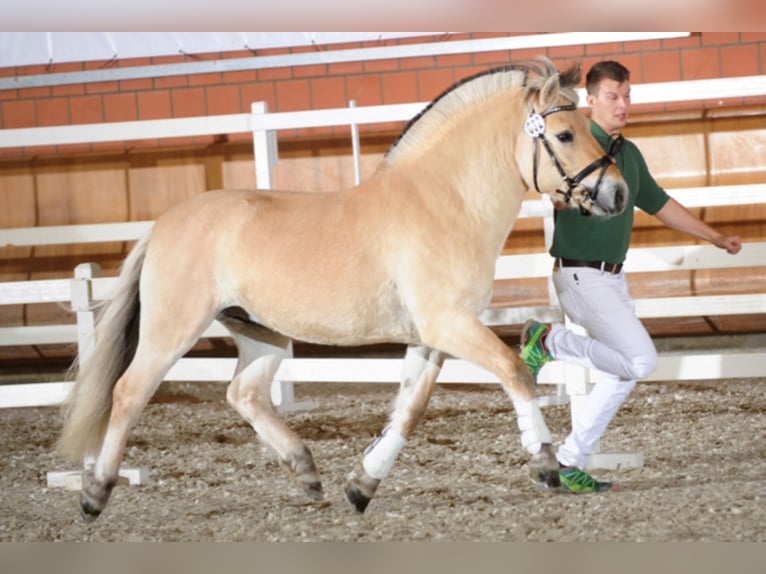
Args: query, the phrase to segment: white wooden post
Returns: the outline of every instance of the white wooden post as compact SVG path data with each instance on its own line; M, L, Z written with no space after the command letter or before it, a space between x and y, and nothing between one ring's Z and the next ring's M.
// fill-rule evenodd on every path
M542 397L540 403L543 406L551 406L566 405L570 400L565 382L562 382L556 385L556 391L554 395ZM552 210L542 217L544 234L545 253L548 253L552 245L554 228L554 215ZM558 297L552 279L552 277L549 273L547 281L549 305L559 307ZM552 201L548 195L543 195L540 201L544 201L552 206ZM551 268L553 263L551 260Z
M316 406L313 400L308 400L297 402L294 396L294 382L275 379L272 384L271 391L271 398L272 402L276 408L277 412L281 413L312 409ZM285 359L293 359L293 343L290 341L287 351L285 355Z
M272 189L272 169L278 164L278 150L276 132L272 130L253 130L253 136L255 160L256 184L259 189ZM294 402L294 386L292 381L282 381L274 380L271 389L271 400L279 412L305 410L315 407L313 401ZM268 113L268 107L265 101L251 103L251 114L256 115ZM291 342L286 353L286 357L293 358L293 347Z
M75 268L75 277L71 282L71 300L72 308L76 313L77 320L78 354L80 366L85 361L92 351L95 342L94 338L95 326L95 313L93 309L92 278L101 277L101 269L99 265L94 263L82 263Z
M85 263L77 265L74 272L75 278L71 280L71 305L77 316L78 359L81 366L92 352L95 342L95 312L93 308L93 295L92 280L101 276L102 271L99 265L94 263ZM48 488L62 487L68 490L80 490L82 486L83 471L88 471L95 463L95 457L87 456L83 461L83 470L74 471L49 471L46 476ZM136 468L129 468L121 467L118 472L118 484L140 485L147 483L149 474L148 469L144 467Z
M359 185L361 181L361 160L360 143L359 128L357 123L350 124L352 144L352 152L354 168L354 179L355 185ZM349 108L356 108L356 100L349 100Z
M272 169L278 164L278 152L276 132L272 130L253 130L253 137L255 164L256 186L260 189L272 189ZM251 103L251 113L254 115L260 115L268 113L268 109L267 102L263 101Z
M565 363L563 368L565 381L564 385L570 401L570 410L572 423L574 421L575 413L581 411L588 394L593 385L589 383L588 369L571 363ZM565 317L565 324L566 328L577 334L587 336L586 330L582 327L573 323L568 317ZM594 448L594 452L598 452L598 443Z

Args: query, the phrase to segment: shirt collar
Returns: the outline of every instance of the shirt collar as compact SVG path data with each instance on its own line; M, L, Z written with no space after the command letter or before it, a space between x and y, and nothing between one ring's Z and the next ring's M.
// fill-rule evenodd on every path
M590 126L591 132L604 151L609 151L612 141L613 137L609 134L595 122L592 120L590 120Z
M608 146L610 139L609 134L602 129L597 123L590 119L590 126L592 134L600 144L604 147Z

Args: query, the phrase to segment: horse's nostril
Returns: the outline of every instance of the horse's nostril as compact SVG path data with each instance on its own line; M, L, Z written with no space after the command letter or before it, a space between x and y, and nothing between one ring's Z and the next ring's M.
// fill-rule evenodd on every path
M615 190L614 199L614 207L616 212L618 213L622 212L625 206L626 191L623 185L618 185Z

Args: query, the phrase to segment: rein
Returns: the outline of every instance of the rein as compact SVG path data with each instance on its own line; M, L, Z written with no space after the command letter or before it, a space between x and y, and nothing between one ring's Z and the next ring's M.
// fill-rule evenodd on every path
M570 202L573 192L582 181L593 172L600 169L597 181L592 192L586 192L586 201L591 205L596 201L601 183L606 170L622 147L624 139L622 135L613 139L606 154L585 167L573 177L569 177L561 165L549 141L545 136L545 122L544 118L551 114L563 111L575 111L577 107L573 104L552 107L539 114L532 110L526 120L524 128L526 133L533 138L533 178L535 189L538 193L542 193L538 184L538 143L541 142L567 187L566 191L556 190L564 196L566 204ZM580 211L585 215L591 215L581 206Z

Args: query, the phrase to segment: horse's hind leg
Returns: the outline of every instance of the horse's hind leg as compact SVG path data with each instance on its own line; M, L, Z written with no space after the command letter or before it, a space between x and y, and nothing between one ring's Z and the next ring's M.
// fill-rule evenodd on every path
M245 335L243 330L230 321L221 320L231 329L239 350L239 359L235 376L227 389L227 399L230 405L249 423L263 441L275 450L283 467L289 471L312 500L321 500L323 495L321 482L318 471L310 451L297 434L293 432L275 412L271 403L271 386L275 374L286 352L289 339L271 331L256 327Z
M164 352L158 338L156 344L142 340L129 367L116 383L112 395L112 408L108 425L101 449L93 465L86 467L83 473L83 483L80 499L80 510L84 519L90 521L98 517L106 506L112 491L117 482L119 469L130 430L135 426L143 410L158 387L167 371L184 351L177 350ZM196 337L190 339L192 344Z
M135 352L127 368L114 384L108 423L95 463L84 471L80 505L81 513L86 520L95 519L104 508L117 481L119 469L130 430L135 426L142 412L167 372L178 359L193 346L213 318L214 303L211 296L200 286L195 290L188 286L183 292L180 285L171 281L174 277L163 276L160 290L150 282L145 286L142 279L140 322ZM144 277L153 275L153 268L144 264ZM176 294L185 292L190 299L185 300Z
M436 381L445 357L439 352L424 346L409 346L405 357L400 388L390 423L372 445L366 449L363 459L348 476L345 488L347 498L359 513L364 512L380 483L390 471L399 452L422 418L434 389Z

